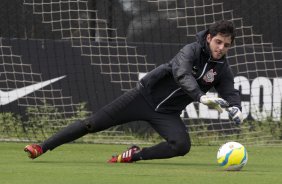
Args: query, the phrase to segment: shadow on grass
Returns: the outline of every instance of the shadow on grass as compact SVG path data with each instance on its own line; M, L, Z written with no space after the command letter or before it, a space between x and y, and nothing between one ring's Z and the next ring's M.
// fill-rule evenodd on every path
M177 162L170 162L172 161L166 162L168 161L163 160L163 162L159 161L155 162L156 161L141 161L133 163L107 163L107 161L91 160L60 160L56 159L52 160L42 160L36 159L38 160L28 160L24 161L24 163L33 164L89 164L96 164L113 165L117 165L140 166L149 167L154 165L157 166L177 166L181 167L194 166L201 167L216 166L211 164L206 163L186 162L181 163Z
M142 165L140 164L145 165L155 165L170 166L185 166L183 167L192 166L201 166L205 167L210 166L215 166L207 163L199 163L185 162L181 163L177 162L153 162L147 161L149 162L143 161L142 162L136 163L136 164L140 165L138 164Z

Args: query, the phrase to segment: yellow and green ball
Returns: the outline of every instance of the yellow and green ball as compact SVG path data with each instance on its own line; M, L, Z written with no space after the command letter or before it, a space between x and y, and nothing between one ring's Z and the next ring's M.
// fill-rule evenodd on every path
M225 170L232 171L238 171L242 169L247 163L248 159L248 154L246 148L241 144L237 142L227 142L220 147L217 154L217 161L220 166Z

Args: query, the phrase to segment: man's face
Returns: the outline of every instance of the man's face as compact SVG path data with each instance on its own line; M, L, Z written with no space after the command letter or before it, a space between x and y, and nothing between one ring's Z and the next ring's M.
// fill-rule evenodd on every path
M231 36L227 36L220 33L213 37L209 34L207 36L207 41L209 44L210 49L212 57L215 60L221 59L227 52L231 46L232 41L231 40Z

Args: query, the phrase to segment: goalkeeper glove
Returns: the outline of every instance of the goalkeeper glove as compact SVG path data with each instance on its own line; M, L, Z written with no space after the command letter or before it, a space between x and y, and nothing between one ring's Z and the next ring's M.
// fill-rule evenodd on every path
M209 97L205 95L204 95L200 97L200 101L201 103L206 105L211 108L215 109L219 112L221 113L223 112L222 108L225 108L229 106L228 102L221 98L213 97Z
M227 110L229 115L229 119L233 121L234 123L238 125L242 123L243 122L243 118L242 113L239 108L234 106L235 107L230 107L225 110Z

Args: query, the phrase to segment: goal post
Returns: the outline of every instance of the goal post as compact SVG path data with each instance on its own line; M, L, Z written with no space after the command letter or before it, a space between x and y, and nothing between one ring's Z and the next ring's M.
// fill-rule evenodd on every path
M53 79L60 78L55 82L51 82L32 92L6 104L1 104L0 129L1 133L0 140L41 141L51 135L74 120L86 117L126 91L134 87L140 78L160 64L168 62L185 44L195 41L195 34L204 29L214 22L223 19L232 20L236 29L236 38L232 47L227 55L227 59L235 76L235 88L240 90L242 98L242 110L245 121L240 127L229 121L227 112L220 114L204 105L197 103L193 103L187 106L181 115L184 122L187 126L194 144L220 144L228 140L239 141L246 144L273 144L280 143L282 135L281 122L282 80L282 47L274 47L273 43L264 41L264 37L241 17L231 9L226 9L222 0L204 0L200 1L190 0L181 1L173 0L139 0L135 1L127 0L90 1L84 0L25 0L16 6L20 7L16 13L24 18L24 23L20 25L19 32L25 31L25 34L17 34L17 31L8 29L10 33L2 34L0 45L0 74L1 93L6 94L15 89L24 88ZM97 135L89 135L79 141L87 142L122 143L130 143L138 140L134 138L137 128L143 126L135 122L131 125L114 127ZM141 133L145 134L150 128L144 128ZM212 90L209 95L217 96L216 92ZM3 102L4 95L0 95L0 102ZM13 24L13 21L5 25Z

